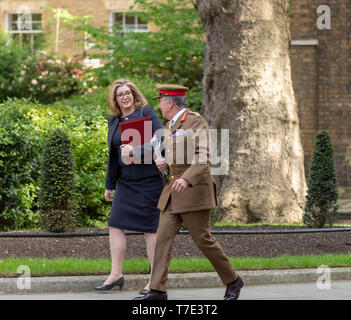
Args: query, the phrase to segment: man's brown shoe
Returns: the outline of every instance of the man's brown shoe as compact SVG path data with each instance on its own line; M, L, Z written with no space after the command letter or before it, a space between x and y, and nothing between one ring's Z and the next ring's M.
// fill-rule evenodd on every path
M224 296L224 300L237 300L239 297L241 289L244 285L244 283L243 279L239 276L236 281L227 285L226 291Z
M158 291L150 290L148 293L143 296L137 297L132 300L168 300L168 297L166 292L162 292Z

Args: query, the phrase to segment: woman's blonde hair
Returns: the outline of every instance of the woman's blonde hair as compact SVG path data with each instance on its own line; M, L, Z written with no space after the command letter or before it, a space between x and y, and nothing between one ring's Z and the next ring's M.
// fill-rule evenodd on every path
M133 95L134 99L134 103L133 105L135 109L139 109L141 107L146 105L147 104L147 100L146 99L136 85L130 81L125 79L116 79L112 84L109 89L108 103L111 113L117 117L121 115L121 111L116 99L116 92L118 88L123 86L125 85L129 87Z

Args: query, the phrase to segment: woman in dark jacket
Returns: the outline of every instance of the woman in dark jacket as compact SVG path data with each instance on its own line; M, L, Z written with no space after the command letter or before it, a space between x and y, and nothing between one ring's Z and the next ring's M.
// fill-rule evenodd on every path
M154 251L159 218L159 212L157 204L164 185L164 180L160 175L154 161L142 161L138 163L131 163L125 159L134 153L133 147L123 144L121 140L120 123L127 121L149 116L152 122L152 134L162 131L163 126L152 107L145 106L147 102L138 88L130 81L123 79L118 79L111 85L108 102L111 112L108 122L108 139L109 151L105 190L105 201L112 201L112 205L109 222L109 234L112 265L110 275L101 286L96 287L97 290L109 290L116 286L122 290L124 279L122 273L122 266L123 258L126 247L126 240L124 230L142 231L145 235L147 254L150 265L153 266ZM150 289L148 282L143 291ZM144 150L139 150L142 157Z

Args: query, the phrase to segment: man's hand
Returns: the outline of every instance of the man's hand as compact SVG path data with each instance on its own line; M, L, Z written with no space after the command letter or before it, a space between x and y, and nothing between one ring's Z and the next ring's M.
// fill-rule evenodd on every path
M155 163L159 171L162 171L167 169L168 167L168 165L166 161L164 160L166 159L157 159L156 158Z
M109 202L112 202L114 194L114 192L115 191L111 190L106 189L105 192L104 197L105 195L105 200Z
M189 186L189 182L186 180L182 178L180 178L176 180L172 186L172 191L181 192L182 192Z

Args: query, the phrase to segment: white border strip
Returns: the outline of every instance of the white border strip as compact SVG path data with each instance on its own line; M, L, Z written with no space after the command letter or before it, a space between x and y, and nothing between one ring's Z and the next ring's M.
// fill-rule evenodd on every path
M319 40L317 39L306 39L302 40L292 40L291 43L292 46L318 46L319 44Z

